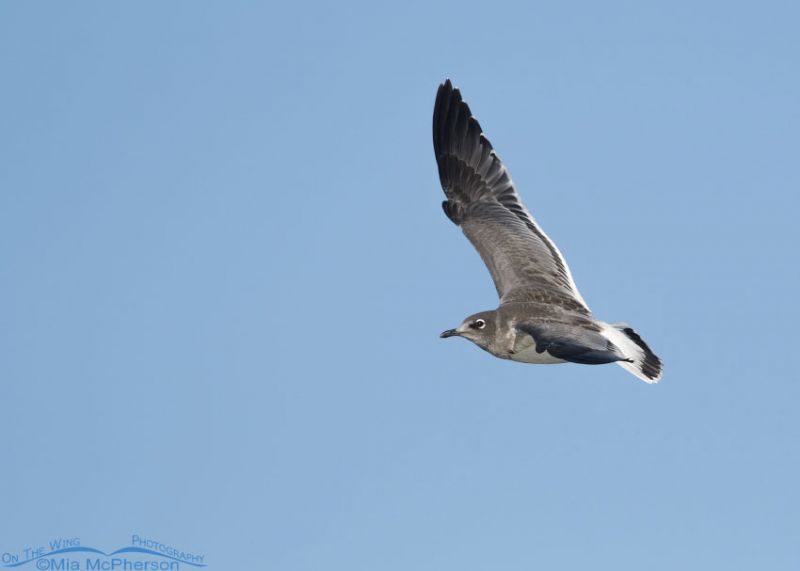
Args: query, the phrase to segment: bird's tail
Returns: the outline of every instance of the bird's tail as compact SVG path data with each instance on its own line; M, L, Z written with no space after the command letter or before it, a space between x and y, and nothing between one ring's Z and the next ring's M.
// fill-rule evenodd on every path
M605 324L602 333L608 340L612 342L629 361L619 361L616 363L646 383L657 383L661 378L663 366L661 360L652 351L642 338L629 325L622 323L616 324Z

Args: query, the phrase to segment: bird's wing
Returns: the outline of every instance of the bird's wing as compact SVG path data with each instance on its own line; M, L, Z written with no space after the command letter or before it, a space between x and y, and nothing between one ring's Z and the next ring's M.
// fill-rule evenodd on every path
M509 174L458 90L447 80L438 89L433 118L433 142L441 183L447 198L443 205L446 215L459 226L481 256L492 276L502 303L517 301L535 301L541 296L576 310L588 312L588 307L577 289L565 260L554 244L539 227L520 200Z
M633 362L625 357L613 343L599 332L587 329L582 327L559 323L523 323L515 325L517 331L531 336L534 340L537 353L547 352L554 357L571 362L585 364L602 364L622 361Z

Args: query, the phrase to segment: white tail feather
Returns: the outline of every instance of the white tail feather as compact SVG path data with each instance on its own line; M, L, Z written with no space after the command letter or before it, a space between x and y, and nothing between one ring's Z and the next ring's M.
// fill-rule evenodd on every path
M648 383L656 383L661 379L663 367L661 361L650 349L637 333L629 325L622 323L616 324L603 324L602 334L617 347L624 356L633 362L620 361L616 363L638 378Z

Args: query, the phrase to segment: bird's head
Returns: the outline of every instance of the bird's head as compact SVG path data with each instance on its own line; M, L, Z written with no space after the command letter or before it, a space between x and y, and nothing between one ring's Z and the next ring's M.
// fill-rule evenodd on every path
M467 317L457 328L447 330L441 333L440 337L443 338L458 336L466 338L484 349L488 350L495 340L496 326L496 311L484 311Z

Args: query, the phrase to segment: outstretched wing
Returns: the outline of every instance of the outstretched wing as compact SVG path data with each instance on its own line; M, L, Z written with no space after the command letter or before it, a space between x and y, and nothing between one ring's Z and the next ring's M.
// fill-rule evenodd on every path
M438 89L433 118L433 142L441 183L447 199L442 205L449 219L457 224L478 251L491 274L502 303L514 301L534 301L544 296L546 301L569 305L573 309L588 312L588 308L577 289L564 259L554 244L538 226L519 198L509 174L458 91L448 79Z

